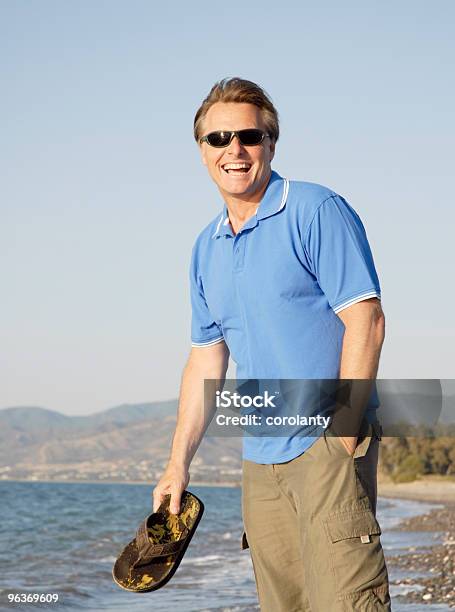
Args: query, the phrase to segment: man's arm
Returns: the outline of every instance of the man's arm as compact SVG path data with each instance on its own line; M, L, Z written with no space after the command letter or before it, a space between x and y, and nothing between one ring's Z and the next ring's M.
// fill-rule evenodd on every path
M345 326L340 367L340 379L351 379L374 380L377 375L380 355L385 333L385 319L380 302L377 298L372 298L357 303L337 313ZM339 436L349 454L353 455L357 442L357 437L345 437ZM369 392L364 399L368 400Z
M183 373L180 394L177 423L173 438L171 452L167 468L153 492L153 507L155 512L165 495L171 493L170 511L176 515L180 509L181 494L188 484L189 480L189 467L215 411L214 407L204 406L204 379L211 379L219 380L221 385L224 381L228 365L229 352L225 342L220 342L211 346L203 347L193 347Z

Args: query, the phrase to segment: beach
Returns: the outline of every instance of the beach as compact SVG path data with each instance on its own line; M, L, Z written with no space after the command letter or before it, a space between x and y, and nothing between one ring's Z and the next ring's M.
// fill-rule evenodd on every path
M400 593L399 598L405 602L420 604L422 608L428 604L444 604L450 609L455 609L455 482L429 479L397 484L385 482L379 484L379 494L384 498L413 500L433 503L440 506L427 513L409 518L400 522L393 530L415 534L415 546L410 548L407 554L388 556L388 567L399 571L400 577L391 580L391 589L396 588ZM435 543L423 546L419 534L434 535Z

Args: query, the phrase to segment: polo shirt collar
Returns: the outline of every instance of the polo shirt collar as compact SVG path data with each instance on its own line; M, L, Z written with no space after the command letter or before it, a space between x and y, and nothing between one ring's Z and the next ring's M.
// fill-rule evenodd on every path
M262 220L279 212L284 208L287 198L289 186L289 181L282 178L277 172L272 171L270 179L265 192L257 210L255 215L252 216L242 228L242 231L255 226L259 220ZM228 235L233 235L230 225L227 206L225 205L212 238Z
M256 214L258 220L262 220L279 212L284 208L288 194L289 182L274 171L272 171L271 177Z

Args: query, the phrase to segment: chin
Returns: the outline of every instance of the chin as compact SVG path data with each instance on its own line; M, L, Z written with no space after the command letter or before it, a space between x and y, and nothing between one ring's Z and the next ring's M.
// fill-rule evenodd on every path
M250 186L243 186L237 185L239 186L231 187L226 187L228 186L223 187L223 191L227 194L234 196L238 196L245 195L249 193L250 189L248 187Z
M250 179L245 177L246 178L239 178L224 180L221 182L221 186L227 191L235 193L242 193L249 190L252 185Z

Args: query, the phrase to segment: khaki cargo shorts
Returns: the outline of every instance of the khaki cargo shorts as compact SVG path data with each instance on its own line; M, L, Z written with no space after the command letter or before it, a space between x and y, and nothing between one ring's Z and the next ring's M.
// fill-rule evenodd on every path
M349 455L339 438L332 435L329 430L299 457L285 463L265 465L243 460L242 511L245 531L242 540L243 548L250 546L261 612L383 612L391 610L386 566L380 539L380 527L375 517L377 492L376 477L380 428L378 423L371 425L363 422L354 457Z

